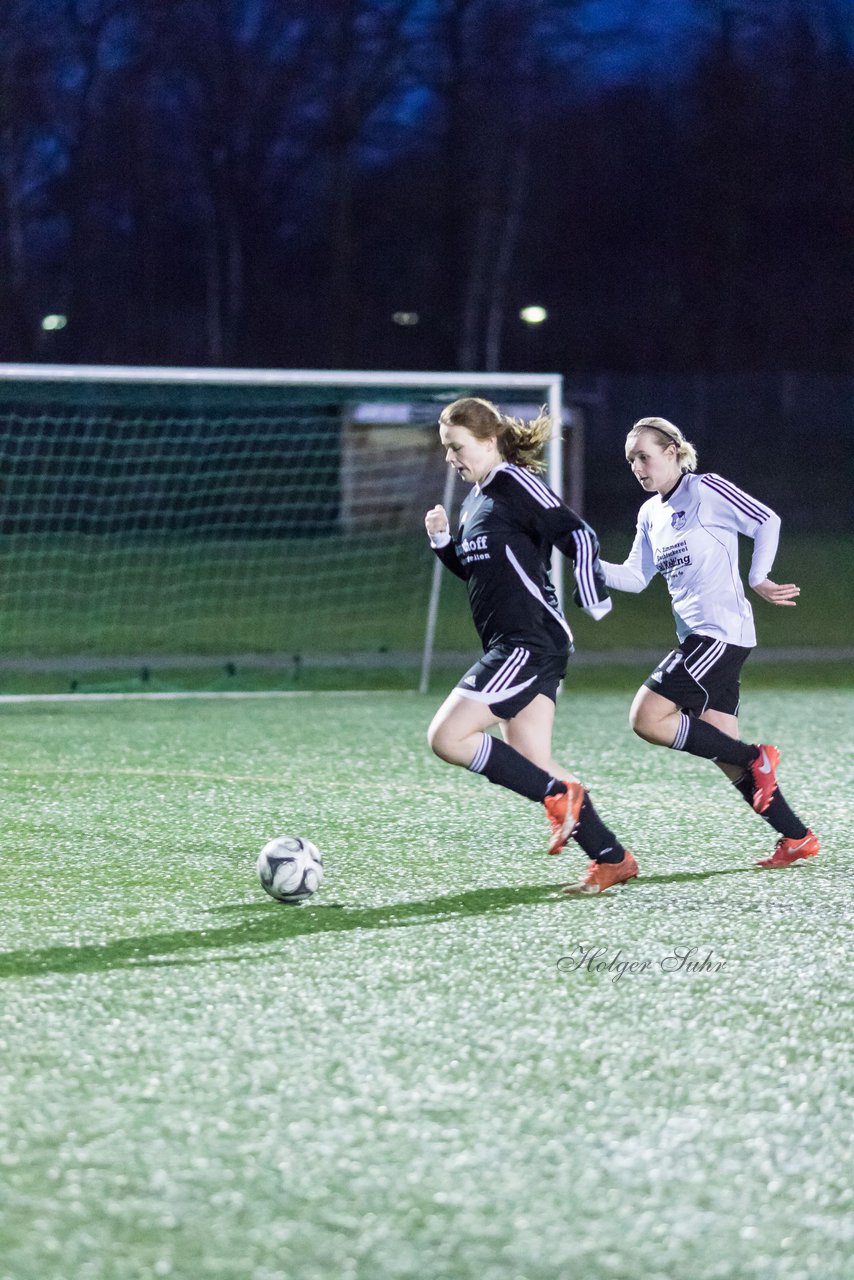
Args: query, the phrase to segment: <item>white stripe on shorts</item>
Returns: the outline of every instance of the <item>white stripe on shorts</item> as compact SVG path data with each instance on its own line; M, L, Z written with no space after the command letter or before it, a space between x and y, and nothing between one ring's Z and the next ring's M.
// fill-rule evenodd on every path
M495 673L492 674L481 690L470 689L461 684L456 685L455 693L465 698L490 705L506 701L524 690L538 679L537 671L527 679L520 679L530 658L530 651L522 647L514 648Z
M716 641L707 649L696 656L692 656L691 660L684 663L685 671L700 685L702 679L724 654L726 649L726 644L721 641Z
M458 685L455 690L457 694L468 699L481 702L490 705L506 701L524 690L536 680L538 676L534 675L520 683L506 686L499 691L491 691L487 688L482 691L471 690Z
M482 692L497 692L503 689L515 679L530 657L530 651L523 648L516 648L484 686Z

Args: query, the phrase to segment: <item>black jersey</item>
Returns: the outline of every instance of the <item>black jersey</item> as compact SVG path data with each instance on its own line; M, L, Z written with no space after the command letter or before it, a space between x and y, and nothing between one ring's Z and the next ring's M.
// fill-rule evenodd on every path
M457 536L433 547L444 564L466 582L475 626L485 651L499 644L521 644L536 650L567 650L573 637L558 603L549 571L553 546L573 561L576 582L575 601L594 617L601 617L612 607L599 563L599 543L594 531L529 469L504 463L472 490L463 503Z

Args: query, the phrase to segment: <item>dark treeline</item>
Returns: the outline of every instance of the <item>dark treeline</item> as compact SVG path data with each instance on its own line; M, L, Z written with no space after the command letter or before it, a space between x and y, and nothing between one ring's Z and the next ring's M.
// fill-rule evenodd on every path
M591 0L32 0L0 0L0 359L112 363L391 368L551 368L568 372L817 370L840 373L854 369L854 72L850 0L694 0L683 46L606 82L590 77L590 59L628 45L640 4L599 5L610 21L590 26ZM517 314L529 302L549 309L545 325L526 328ZM46 333L40 324L47 312L68 316L66 328Z

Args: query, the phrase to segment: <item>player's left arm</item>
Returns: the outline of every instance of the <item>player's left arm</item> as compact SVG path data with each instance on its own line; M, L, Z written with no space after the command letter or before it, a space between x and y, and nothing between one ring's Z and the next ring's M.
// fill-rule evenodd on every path
M542 528L548 539L560 552L572 561L575 580L574 602L595 620L599 620L612 610L612 604L600 559L600 546L598 537L592 527L558 498L558 505L547 509L542 514Z
M795 583L779 584L771 580L769 576L777 551L781 524L780 517L771 510L768 519L759 525L753 537L754 549L748 579L750 586L761 598L774 605L789 607L795 607L797 598L800 594L800 589Z
M543 537L572 561L576 583L574 602L595 619L601 619L611 610L612 605L599 559L599 541L593 529L579 516L538 476L521 468L510 468L510 478L515 482L513 503L517 516L522 524Z
M571 542L565 540L563 544L555 541L554 545L572 559L576 584L573 597L576 604L595 620L599 620L612 610L612 605L600 559L600 546L598 538L593 528L568 508L566 509L579 526L571 531Z
M717 519L735 526L738 532L753 539L754 547L748 578L749 585L760 597L775 605L793 607L801 589L794 583L778 584L769 578L778 547L781 521L775 512L730 482L713 473L702 477L704 504L711 507Z

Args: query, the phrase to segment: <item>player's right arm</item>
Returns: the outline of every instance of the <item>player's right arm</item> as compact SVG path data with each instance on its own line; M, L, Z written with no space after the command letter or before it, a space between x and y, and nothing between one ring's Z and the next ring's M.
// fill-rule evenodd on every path
M425 514L425 526L431 541L431 545L438 547L446 544L450 539L449 519L445 510L441 504L437 504Z
M443 564L460 578L465 580L466 576L457 554L450 532L448 516L443 506L439 504L430 509L425 516L425 525L432 547Z
M600 560L607 588L636 593L644 590L656 572L652 549L645 522L642 517L638 521L635 538L628 557L621 565Z

